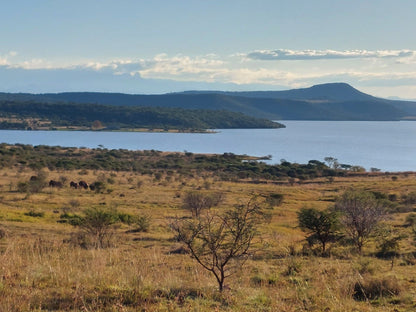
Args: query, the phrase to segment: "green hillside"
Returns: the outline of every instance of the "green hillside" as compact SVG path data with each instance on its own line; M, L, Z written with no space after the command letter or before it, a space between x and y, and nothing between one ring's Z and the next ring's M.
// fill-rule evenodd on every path
M238 113L221 110L214 111L210 110L188 110L180 108L161 108L116 106L92 104L21 102L5 101L0 101L0 116L2 120L0 124L0 129L34 129L68 127L77 127L113 130L121 129L154 128L169 130L198 130L220 128L279 128L284 126L280 124L264 119L255 118Z

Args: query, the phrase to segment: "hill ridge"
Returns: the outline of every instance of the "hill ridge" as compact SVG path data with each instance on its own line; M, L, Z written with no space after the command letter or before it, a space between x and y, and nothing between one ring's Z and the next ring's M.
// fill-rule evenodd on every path
M295 89L280 91L242 91L238 92L224 91L189 91L160 94L136 94L93 92L73 92L36 94L22 93L0 93L0 100L29 101L52 103L67 103L100 104L118 106L167 107L190 109L225 110L243 113L250 116L278 120L296 119L301 120L396 120L416 118L416 102L391 100L376 97L362 92L343 82L316 85L306 88Z

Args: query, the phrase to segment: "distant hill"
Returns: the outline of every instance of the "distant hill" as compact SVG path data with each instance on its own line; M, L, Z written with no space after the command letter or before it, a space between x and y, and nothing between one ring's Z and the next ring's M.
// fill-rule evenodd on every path
M274 120L387 120L413 119L416 115L416 102L398 101L379 98L361 92L346 83L330 83L313 86L309 88L296 89L284 91L261 91L239 92L205 91L190 91L179 93L171 93L159 95L135 95L116 93L75 92L51 94L22 94L0 93L0 100L33 101L48 103L66 103L101 104L117 106L166 107L189 109L224 110L242 113L246 115Z
M326 84L322 84L313 86L308 88L304 88L281 91L262 91L234 92L208 91L211 93L219 93L227 95L248 97L253 98L262 98L285 99L304 101L363 101L376 100L377 98L359 91L346 83L330 83ZM205 91L187 91L186 94L199 94L206 93Z
M181 108L159 107L121 106L117 106L94 104L63 103L21 102L6 100L0 100L0 129L42 129L73 128L79 129L94 128L98 130L141 129L139 128L173 130L195 130L241 128L281 128L285 125L268 120L245 115L241 113L221 110L189 110Z

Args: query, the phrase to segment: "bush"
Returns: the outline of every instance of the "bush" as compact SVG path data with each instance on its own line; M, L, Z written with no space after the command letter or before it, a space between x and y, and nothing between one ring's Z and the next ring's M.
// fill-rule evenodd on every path
M400 247L400 242L404 239L408 237L391 227L383 227L378 230L377 236L378 244L379 251L375 255L380 258L391 259L399 255ZM392 264L393 266L393 261Z
M264 276L257 274L250 278L250 283L254 286L276 286L276 285L278 281L278 277L279 276L275 275Z
M25 182L19 182L17 186L17 189L19 192L32 194L41 192L47 185L46 178L47 178L47 174L45 172L41 171L37 173L37 175L31 177L29 181Z
M104 192L106 189L106 185L105 183L100 181L96 181L90 185L90 189L96 193L104 193Z
M0 239L4 238L5 236L6 238L6 231L2 228L0 228Z
M282 194L276 193L272 193L266 197L266 201L270 206L271 207L275 207L279 206L283 203L284 195Z
M35 212L34 210L30 210L32 211L26 212L25 211L24 215L33 217L37 217L39 218L44 217L44 212Z
M114 210L103 208L89 208L84 210L84 216L78 216L74 215L73 218L68 219L73 222L72 224L79 227L82 233L88 238L90 238L91 246L96 249L109 247L111 244L110 242L115 230L115 224L120 221L119 216L116 210Z
M301 267L302 267L301 263L298 261L293 257L291 257L288 262L286 271L283 273L287 276L291 276L295 275L301 271Z
M191 211L193 217L198 217L202 210L211 208L217 206L224 201L225 197L223 193L219 192L207 194L200 192L196 191L192 191L185 194L183 198L183 208L187 210Z
M401 200L403 204L408 205L412 205L416 204L416 192L411 192L407 194L403 194L401 197Z
M369 278L362 281L357 281L354 285L354 291L353 298L356 300L361 301L377 299L383 297L390 297L394 296L399 295L402 289L396 277L391 276L387 276L382 278Z
M74 214L65 213L60 215L60 220L57 221L60 223L68 223L74 226L80 226L82 222L82 217L78 215Z
M148 216L137 216L134 225L135 223L135 227L134 231L137 232L148 232L149 228L150 228L151 218Z
M79 200L75 199L71 199L69 202L69 205L72 206L70 207L74 209L80 207L80 205L81 205Z
M415 227L416 225L416 214L414 213L412 213L408 215L405 220L405 226Z

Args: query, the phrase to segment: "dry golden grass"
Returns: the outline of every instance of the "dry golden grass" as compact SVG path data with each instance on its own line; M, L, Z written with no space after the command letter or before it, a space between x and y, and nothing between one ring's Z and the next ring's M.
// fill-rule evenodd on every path
M416 190L415 174L395 174L398 178L395 182L387 175L337 178L331 184L324 179L302 184L260 184L217 181L215 177L199 175L191 179L174 174L157 180L153 177L137 175L126 172L74 171L48 172L48 179L59 180L62 176L67 179L66 187L59 189L46 187L41 193L29 195L16 192L18 181L27 181L35 172L24 169L20 171L0 170L0 225L8 235L0 241L0 311L414 311L416 307L416 283L414 251L410 229L402 227L407 212L394 214L389 222L410 236L401 243L402 258L397 259L392 269L390 260L377 259L373 255L376 244L370 243L364 250L364 256L355 255L351 246L337 246L332 248L332 256L326 258L303 254L304 234L297 227L297 211L303 207L327 208L336 196L349 187L359 187L374 191L400 195ZM221 294L216 291L217 286L213 277L187 255L172 252L181 246L173 240L173 234L168 227L173 217L188 215L181 207L181 196L187 191L195 189L208 192L220 191L225 193L226 199L217 209L224 209L238 203L244 203L254 194L284 193L284 204L273 209L271 222L263 227L253 255L244 266L226 281L227 289ZM117 230L113 247L100 250L88 250L66 243L77 229L57 222L63 212L80 213L87 207L111 207L127 213L151 216L151 227L148 233L127 233L128 226L124 225ZM393 277L401 293L366 301L353 300L355 283ZM69 189L69 181L90 181L105 180L109 191L99 195L89 190ZM44 213L43 217L33 217L25 215L29 211Z

